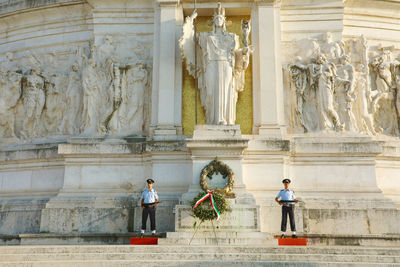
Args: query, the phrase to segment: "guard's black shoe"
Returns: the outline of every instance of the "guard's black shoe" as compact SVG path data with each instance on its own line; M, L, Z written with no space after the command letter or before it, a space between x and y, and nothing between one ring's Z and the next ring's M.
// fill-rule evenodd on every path
M285 236L283 233L281 236L282 239L286 237Z
M298 237L294 234L293 233L292 238L296 238Z

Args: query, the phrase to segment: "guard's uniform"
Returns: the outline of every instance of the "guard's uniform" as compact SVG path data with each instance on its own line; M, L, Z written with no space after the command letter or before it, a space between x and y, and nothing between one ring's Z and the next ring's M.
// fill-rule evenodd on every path
M155 214L156 208L156 200L158 200L158 196L157 192L153 189L152 190L146 189L145 189L142 194L141 198L144 200L143 203L144 208L142 211L142 225L141 229L144 231L146 228L146 224L148 215L150 215L151 232L156 230Z
M281 229L282 233L286 232L287 222L287 215L289 215L291 231L296 232L295 222L294 211L294 203L283 203L282 208L282 214ZM294 192L290 189L286 190L285 188L278 193L277 198L279 200L295 200L296 196L295 198Z

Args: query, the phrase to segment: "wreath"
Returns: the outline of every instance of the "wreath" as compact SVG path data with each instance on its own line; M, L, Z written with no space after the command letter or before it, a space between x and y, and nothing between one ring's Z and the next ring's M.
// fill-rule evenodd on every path
M206 192L201 192L195 197L191 203L190 202L193 212L192 216L199 219L203 222L208 220L210 221L214 220L218 220L220 215L230 210L227 202L223 193L217 192L207 190Z
M215 188L215 191L220 192L224 194L228 197L235 197L235 195L231 192L233 188L235 177L233 172L228 165L218 160L217 156L215 159L202 169L200 177L200 185L201 187L204 191L211 190L207 183L207 178L212 179L213 174L221 174L224 179L228 178L227 184L222 188Z

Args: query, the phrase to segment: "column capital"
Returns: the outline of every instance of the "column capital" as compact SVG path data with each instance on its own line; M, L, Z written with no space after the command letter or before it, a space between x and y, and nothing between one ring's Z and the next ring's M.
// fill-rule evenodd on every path
M180 0L155 0L156 4L159 6L178 6L180 2Z

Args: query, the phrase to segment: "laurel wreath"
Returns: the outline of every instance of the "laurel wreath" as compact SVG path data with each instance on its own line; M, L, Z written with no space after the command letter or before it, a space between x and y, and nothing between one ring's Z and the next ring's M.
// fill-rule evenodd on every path
M235 179L235 176L233 172L228 165L218 160L217 156L216 158L203 168L201 172L200 179L200 185L201 187L204 191L211 190L207 183L207 178L211 179L214 174L218 174L220 173L224 179L228 178L227 184L222 188L215 188L214 190L223 194L228 197L235 197L235 195L230 191L232 191Z
M193 211L193 208L198 200L204 196L205 192L199 192L199 194L192 200L191 205L193 213L192 216L201 220L202 221L209 221L216 220L217 218L217 214L212 208L209 200L208 200L201 202ZM229 206L224 194L223 194L219 192L214 192L213 195L214 200L216 207L220 213L221 215L227 211L230 211Z

